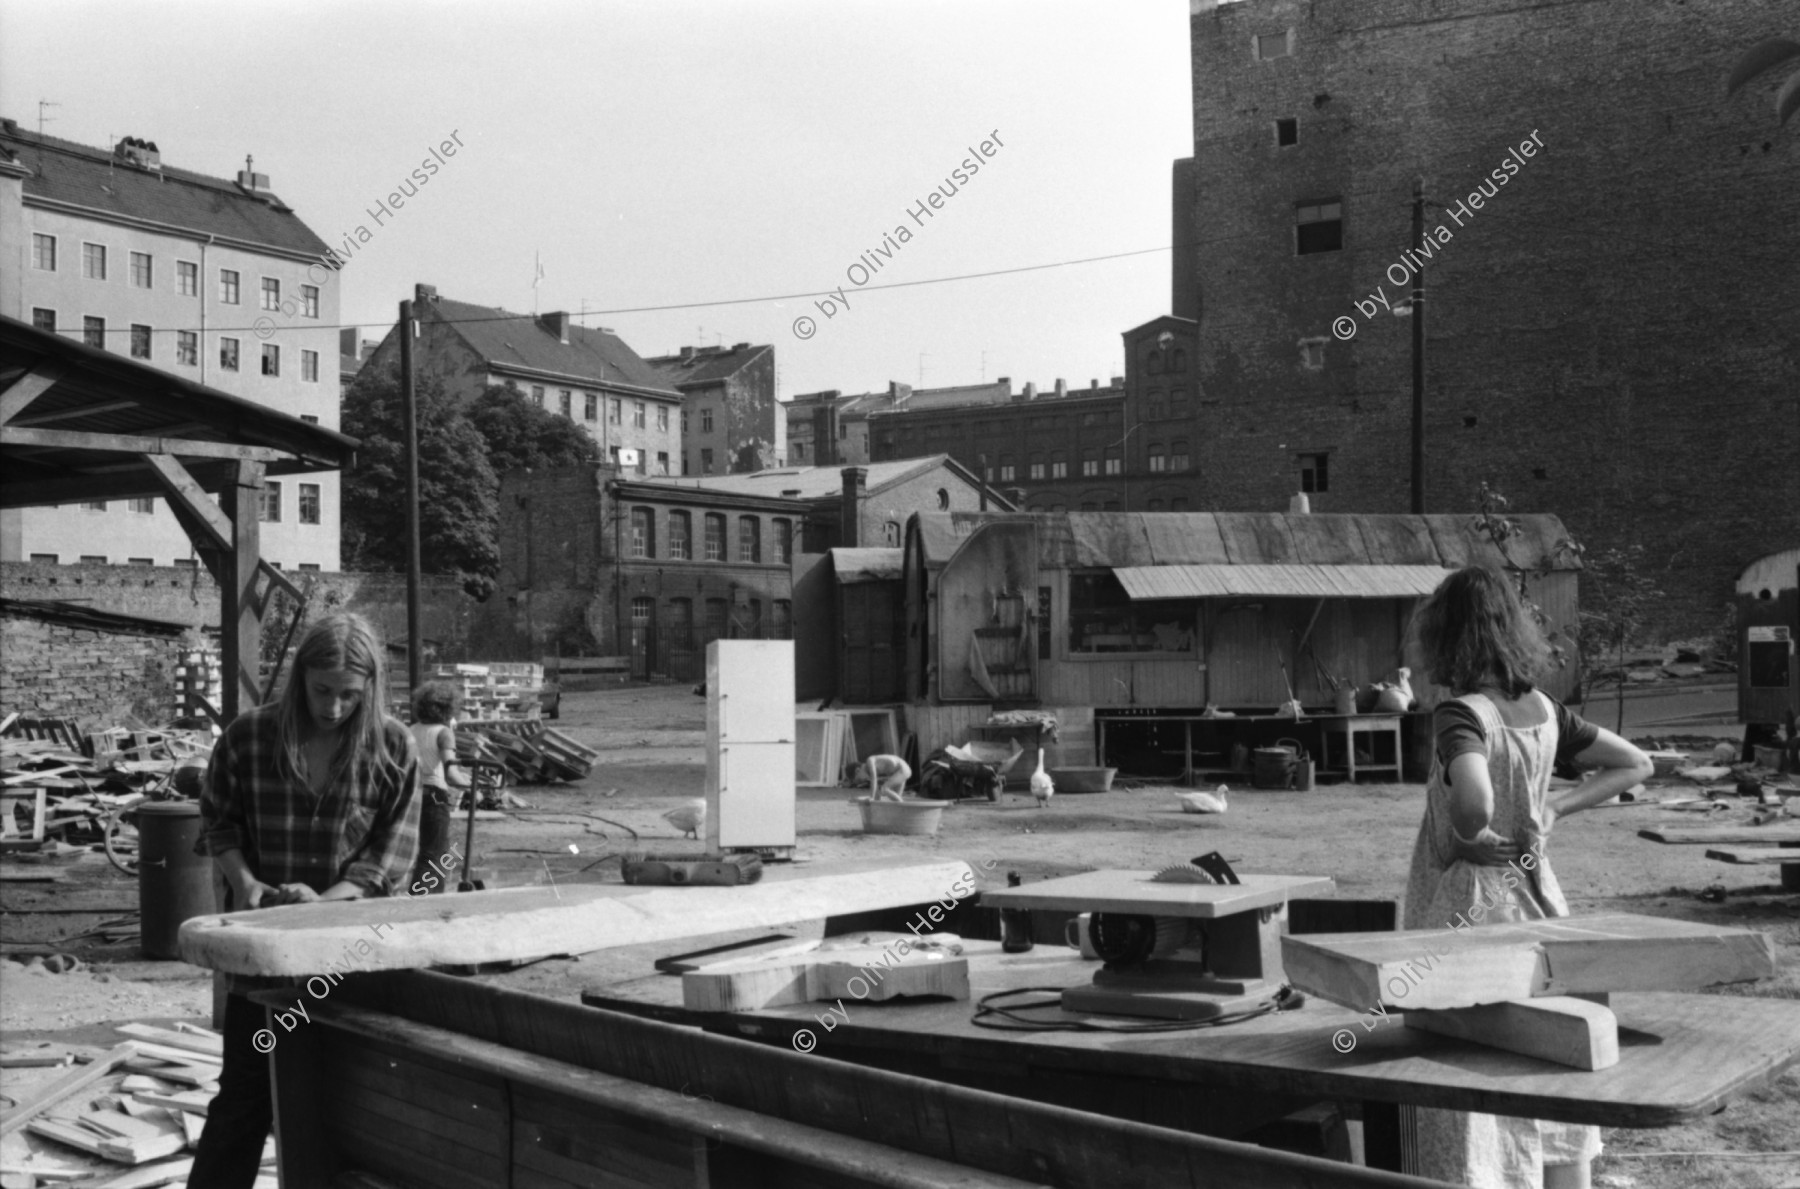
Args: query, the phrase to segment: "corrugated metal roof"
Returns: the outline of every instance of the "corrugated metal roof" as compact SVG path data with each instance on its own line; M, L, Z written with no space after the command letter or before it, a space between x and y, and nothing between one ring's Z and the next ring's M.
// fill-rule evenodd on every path
M829 550L837 580L841 584L847 584L901 579L903 575L903 548L854 548L840 547Z
M1232 596L1325 598L1376 598L1421 597L1431 594L1451 571L1442 567L1409 565L1271 564L1227 565L1118 566L1112 570L1133 600L1180 599Z

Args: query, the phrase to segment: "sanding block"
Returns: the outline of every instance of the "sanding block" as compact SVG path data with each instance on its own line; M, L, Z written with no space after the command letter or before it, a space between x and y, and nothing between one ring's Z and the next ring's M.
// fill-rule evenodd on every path
M633 854L622 860L622 873L626 883L637 885L736 886L758 882L762 875L762 861L758 855L706 855L702 856Z

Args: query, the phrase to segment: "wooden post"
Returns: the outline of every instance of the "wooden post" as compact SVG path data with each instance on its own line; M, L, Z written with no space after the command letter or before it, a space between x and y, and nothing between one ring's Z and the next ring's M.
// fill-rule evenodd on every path
M259 673L261 604L256 592L260 555L260 519L264 463L239 460L232 482L221 491L221 503L232 524L231 553L220 574L222 658L225 671L221 694L223 717L227 723L255 705L260 691Z

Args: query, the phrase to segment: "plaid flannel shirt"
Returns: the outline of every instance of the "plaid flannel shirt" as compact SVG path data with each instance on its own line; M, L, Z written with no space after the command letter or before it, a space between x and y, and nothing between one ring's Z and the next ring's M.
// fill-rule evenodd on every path
M203 829L195 853L216 856L232 848L241 850L251 871L265 884L302 883L320 892L343 879L359 885L366 895L391 895L406 888L419 846L419 763L410 731L391 717L383 722L401 767L358 788L341 779L318 797L302 781L282 777L277 763L278 741L275 707L263 706L241 715L228 726L214 748L200 802Z

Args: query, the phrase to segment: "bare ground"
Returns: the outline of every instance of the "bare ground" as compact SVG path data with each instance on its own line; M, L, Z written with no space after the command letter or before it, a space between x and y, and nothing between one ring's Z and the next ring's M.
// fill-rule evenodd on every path
M1217 849L1241 870L1330 875L1344 896L1394 898L1403 888L1421 810L1422 785L1340 784L1301 794L1234 787L1229 814L1219 817L1181 814L1169 786L1128 787L1104 795L1061 795L1044 811L1023 794L951 807L937 838L863 835L850 790L801 790L798 808L799 858L822 860L913 854L997 860L989 880L1015 870L1029 878L1107 867L1151 868ZM580 783L518 790L534 806L501 822L479 824L477 850L504 883L617 879L617 864L596 861L640 844L660 850L698 849L659 817L675 802L702 794L704 703L684 687L654 686L565 695L559 728L603 753L593 773ZM1781 893L1774 871L1707 862L1700 847L1663 847L1635 837L1638 828L1692 818L1651 805L1600 808L1559 822L1551 855L1575 913L1626 911L1761 928L1775 938L1784 971L1776 980L1721 992L1800 999L1800 896ZM1723 1113L1680 1127L1657 1131L1608 1130L1595 1183L1619 1189L1800 1188L1800 1071L1790 1071L1765 1089L1740 1096ZM0 963L0 1026L8 1041L43 1036L94 1043L98 1020L208 1018L211 986L200 971L174 963L141 963L129 946L83 950L95 971L55 977ZM584 956L579 963L547 963L507 977L517 986L553 993L644 972L650 954L628 949ZM6 941L47 940L79 932L99 918L65 914L20 916L7 912ZM125 876L89 859L72 872L82 896L106 888L123 897L134 891ZM6 908L51 903L76 891L65 883L54 893L7 891ZM1698 898L1709 884L1724 890L1722 903ZM1656 784L1652 794L1670 798L1677 789Z

